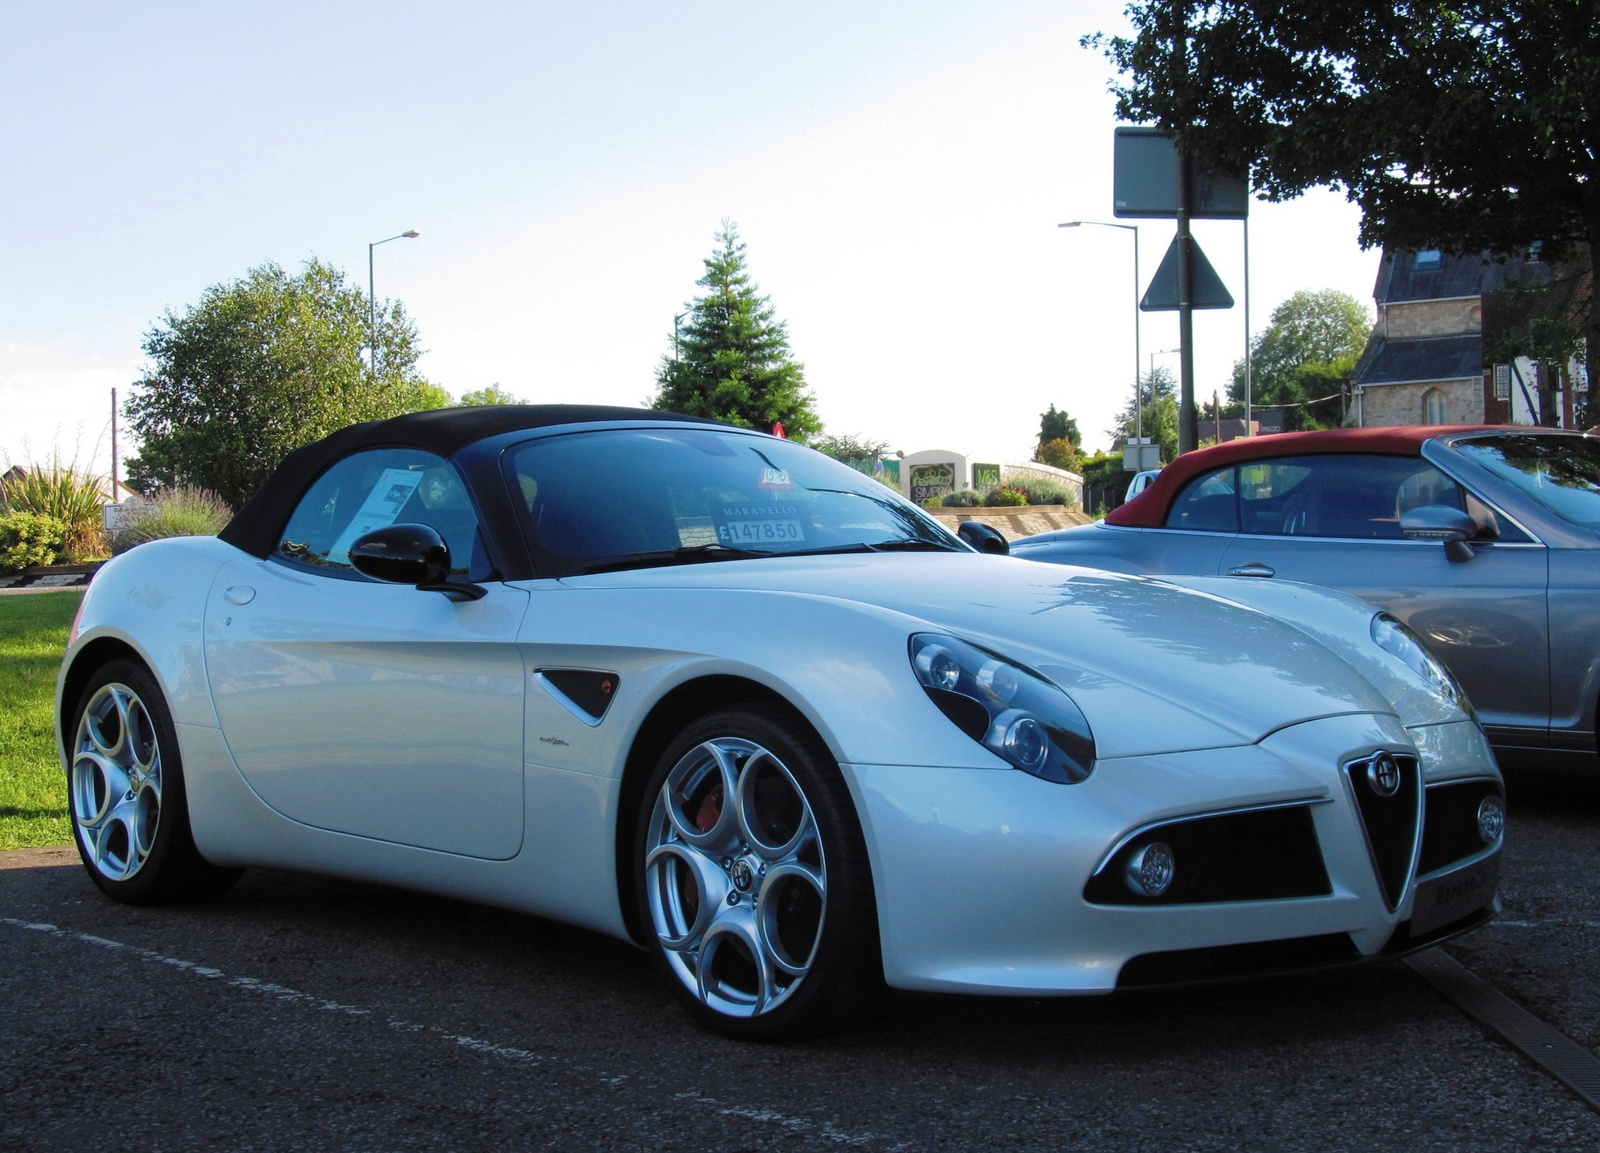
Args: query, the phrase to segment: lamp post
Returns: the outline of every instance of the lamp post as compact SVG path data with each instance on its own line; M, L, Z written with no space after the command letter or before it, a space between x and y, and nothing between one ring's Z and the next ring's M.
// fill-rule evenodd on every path
M1142 425L1142 387L1139 366L1142 358L1140 351L1140 311L1139 234L1136 226L1100 221L1076 220L1058 224L1058 228L1078 228L1084 226L1106 227L1130 232L1133 238L1134 270L1133 287L1135 371L1136 442L1141 446L1138 456L1142 465L1142 447L1143 442Z
M375 311L374 249L379 245L402 238L411 239L420 235L417 230L412 229L380 241L369 243L369 371L376 372L376 334Z

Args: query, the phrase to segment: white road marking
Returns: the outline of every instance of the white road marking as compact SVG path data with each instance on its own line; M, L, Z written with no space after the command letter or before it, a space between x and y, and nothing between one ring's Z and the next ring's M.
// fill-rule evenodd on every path
M227 976L221 970L92 934L59 928L55 925L0 916L0 923L22 930L44 933L139 957L247 992L261 994L282 1002L355 1016L376 1016L372 1010L325 999L291 988L249 976ZM690 1100L715 1108L720 1114L775 1125L794 1133L807 1133L841 1145L860 1147L884 1140L874 1133L854 1133L837 1128L830 1120L819 1121L736 1103L728 1104L692 1091L673 1094L676 1100ZM530 1066L559 1065L576 1072L590 1071L525 1049L447 1031L440 1027L389 1016L386 1026L400 1032L425 1032L470 1051ZM597 1079L612 1087L620 1086L629 1076L601 1072ZM912 1147L909 1141L890 1146L886 1153L892 1153Z

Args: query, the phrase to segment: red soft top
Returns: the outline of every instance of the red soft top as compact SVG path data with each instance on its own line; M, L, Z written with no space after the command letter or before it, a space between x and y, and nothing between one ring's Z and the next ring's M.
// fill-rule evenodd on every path
M1133 527L1158 527L1164 524L1173 499L1195 476L1229 464L1289 456L1358 453L1410 456L1419 455L1422 442L1443 435L1494 428L1500 426L1462 425L1454 426L1408 426L1341 429L1276 434L1240 439L1185 454L1164 468L1145 491L1105 516L1109 524Z

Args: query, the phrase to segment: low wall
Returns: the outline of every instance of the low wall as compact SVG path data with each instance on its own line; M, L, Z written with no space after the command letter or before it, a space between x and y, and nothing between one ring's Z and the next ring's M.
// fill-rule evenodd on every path
M1058 505L1032 505L1026 506L959 508L937 508L924 510L954 532L962 521L975 520L995 528L1010 540L1090 523L1093 519L1074 507Z

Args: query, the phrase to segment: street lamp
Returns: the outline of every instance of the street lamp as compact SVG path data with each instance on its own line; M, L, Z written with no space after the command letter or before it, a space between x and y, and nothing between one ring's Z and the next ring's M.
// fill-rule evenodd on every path
M418 231L413 229L379 241L369 243L369 371L376 372L376 337L374 263L373 254L376 247L384 243L403 238L409 239L416 238L420 235Z
M1140 345L1140 311L1139 234L1136 226L1100 221L1076 220L1058 224L1058 228L1075 228L1090 226L1120 229L1132 233L1134 245L1134 279L1133 288L1134 322L1136 435L1136 443L1141 446L1137 455L1143 465L1142 404L1142 387L1139 366L1141 360Z

